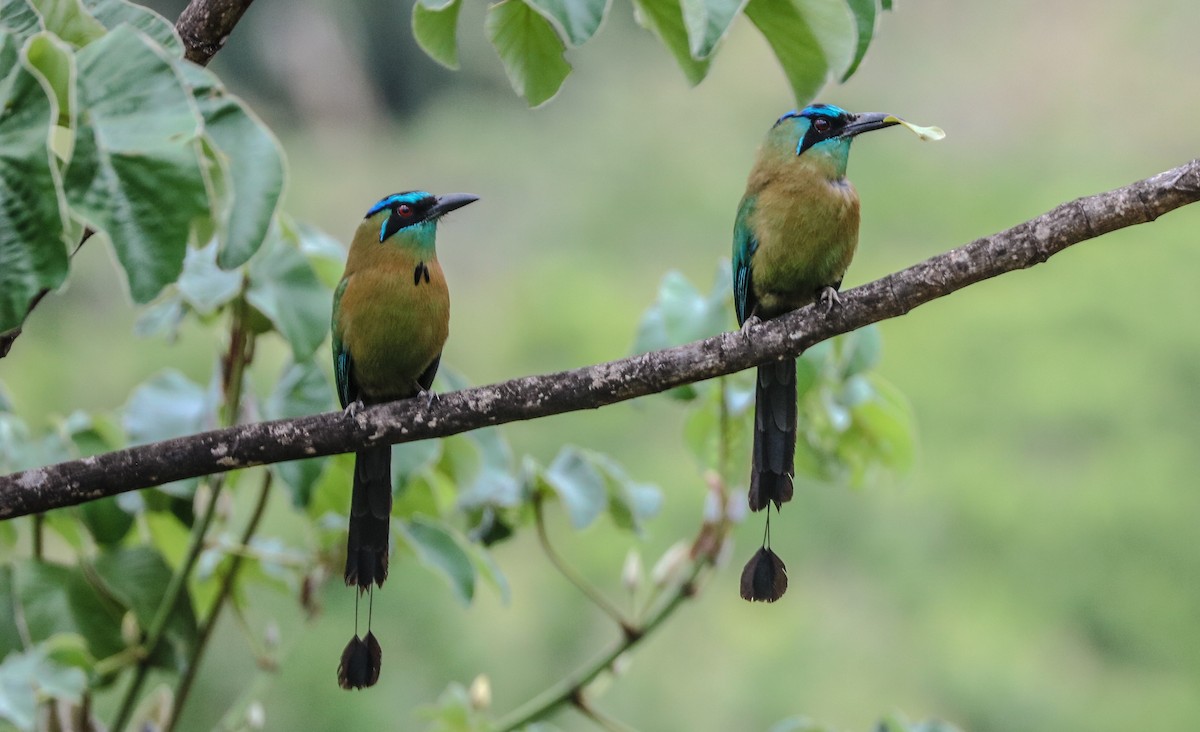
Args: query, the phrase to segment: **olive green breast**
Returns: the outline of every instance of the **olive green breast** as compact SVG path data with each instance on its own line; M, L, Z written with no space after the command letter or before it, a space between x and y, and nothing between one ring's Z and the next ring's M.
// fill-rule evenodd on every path
M860 215L858 196L850 182L839 174L835 162L807 155L759 161L749 182L746 195L755 197L748 222L757 239L757 248L752 261L752 283L761 314L769 317L812 303L822 288L840 283L851 261L857 245Z
M449 314L449 295L443 272L435 256L423 260L416 252L392 248L385 258L376 259L369 267L349 268L345 277L346 284L337 307L334 326L354 364L354 373L365 401L380 401L411 396L419 391L417 379L440 354L448 336Z

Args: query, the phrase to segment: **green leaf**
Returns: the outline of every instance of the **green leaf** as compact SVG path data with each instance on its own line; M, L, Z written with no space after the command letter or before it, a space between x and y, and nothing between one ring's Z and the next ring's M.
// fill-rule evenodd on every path
M125 646L119 630L124 611L120 604L108 597L99 595L87 581L79 569L35 560L29 560L15 566L13 589L30 637L36 643L59 633L77 633L85 638L89 651L94 658L104 658L121 651Z
M152 548L142 546L108 550L100 554L93 563L94 579L98 590L115 599L125 608L133 612L143 632L149 629L163 599L163 591L171 580L172 572L160 554ZM164 637L152 659L154 665L179 671L188 656L188 651L197 639L197 623L186 588L180 595L168 618Z
M605 479L605 486L608 496L608 510L615 524L620 528L631 531L640 532L644 523L658 514L662 505L662 495L657 486L632 480L618 463L606 455L590 452L585 455L600 471Z
M291 347L295 362L307 361L328 334L332 304L332 292L319 281L312 267L299 249L295 231L283 226L274 226L263 246L250 262L248 271L249 285L246 295L246 300L266 316Z
M704 79L708 72L710 64L710 58L695 58L692 53L692 48L680 0L633 0L639 23L656 33L673 56L690 83L695 85Z
M41 18L30 3L25 0L0 0L0 31L10 34L21 42L43 29Z
M278 419L296 417L327 411L333 407L333 388L326 378L324 370L318 367L312 359L299 363L288 363L277 384L264 405L263 412L268 419ZM326 462L323 458L312 458L275 464L271 467L290 489L293 505L303 508L308 505Z
M681 0L681 4L684 23L687 33L691 55L695 59L707 59L714 54L716 47L728 33L733 21L743 10L748 0Z
M642 316L634 346L634 352L644 352L672 347L720 334L731 325L731 309L729 305L731 287L728 269L722 268L709 293L703 295L680 271L670 271L663 278L656 301Z
M44 646L37 646L27 651L9 654L0 664L0 720L5 720L21 731L38 729L38 706L48 698L57 699L72 703L78 703L87 687L87 676L80 668L58 662L49 656Z
M182 58L184 51L182 42L175 31L173 23L151 9L126 0L83 0L84 5L98 21L111 30L122 24L127 24L145 34L169 52L173 57Z
M563 504L574 528L583 529L595 521L605 509L608 498L604 478L596 467L578 447L567 446L561 449L551 464L541 475L542 480L556 493Z
M31 0L42 18L45 29L71 44L78 47L84 46L105 35L105 27L85 10L80 0Z
M217 260L223 269L231 269L247 262L263 243L280 200L284 181L283 153L278 142L267 127L236 97L228 94L214 74L194 64L186 63L180 65L191 87L204 121L204 131L218 150L223 182L219 205L221 224L217 231L220 244Z
M414 36L419 46L434 60L450 69L459 69L457 37L456 36L459 12L462 4L459 0L450 0L435 6L424 1L413 3L412 25Z
M216 243L212 243L199 249L189 249L186 255L182 272L178 280L179 293L191 308L201 315L210 315L238 296L243 284L243 274L238 271L228 271L218 266L217 262L218 256Z
M132 445L184 436L212 428L217 420L215 395L175 370L165 370L136 387L122 411L122 423Z
M527 99L530 106L536 107L551 99L558 91L571 69L563 58L564 44L549 21L523 0L502 0L488 8L485 24L486 33L499 55L511 84L516 92Z
M414 516L409 522L400 522L400 532L408 541L424 564L438 570L448 581L455 594L464 605L469 605L473 598L476 581L476 572L474 563L449 528L437 521L420 516Z
M845 378L864 373L876 367L880 361L882 350L882 340L878 326L870 325L847 334L838 340L843 368L843 373Z
M73 141L70 130L75 127L77 72L74 54L68 45L49 33L40 33L28 42L24 50L24 56L32 71L40 76L44 86L53 91L53 97L57 103L57 123L59 130L66 133L66 139ZM65 150L56 150L60 159L67 159L69 147Z
M561 36L565 38L573 46L580 46L592 37L600 26L611 4L610 0L529 0L532 7L553 23Z
M832 69L848 68L854 55L855 31L852 20L843 0L750 0L744 12L770 44L792 86L798 105L802 105L813 99L825 83Z
M687 278L677 271L667 272L660 284L657 300L642 314L632 352L638 353L660 350L716 335L726 330L732 323L732 311L730 307L731 283L728 266L719 268L713 287L707 295L702 294ZM685 385L666 392L669 396L682 400L694 399L701 389L695 385Z
M848 5L854 17L857 36L857 43L853 59L840 80L844 83L854 74L863 59L872 40L875 31L877 16L877 0L847 0Z
M66 174L66 190L73 212L110 239L127 277L132 298L139 303L149 302L165 285L175 281L181 272L190 232L197 221L212 217L200 159L201 121L193 101L165 52L148 38L127 26L120 26L78 52L80 109L75 150Z
M52 87L19 61L15 38L4 34L0 39L0 333L21 326L31 300L42 290L56 288L65 278L68 270L67 243L63 235L67 222L63 214L64 202L62 187L50 147L50 129L59 116Z

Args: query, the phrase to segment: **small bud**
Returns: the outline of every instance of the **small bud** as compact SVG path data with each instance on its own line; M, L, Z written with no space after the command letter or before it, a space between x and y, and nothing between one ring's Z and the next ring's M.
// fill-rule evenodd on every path
M276 621L270 620L265 627L263 637L264 645L267 650L273 650L279 647L281 639L281 634L280 629Z
M480 674L473 679L468 691L468 697L471 708L477 711L484 711L489 708L492 700L491 695L490 681L486 674Z
M131 611L127 611L122 617L120 629L122 641L129 647L137 646L141 641L142 631L135 614Z
M688 543L680 541L668 548L652 569L651 580L655 587L664 587L674 581L688 560L690 552Z
M630 549L626 556L621 575L621 580L623 585L631 595L636 593L643 579L643 568L639 553L634 549Z
M260 701L254 701L248 707L246 713L246 725L251 729L259 730L265 728L266 716L264 707Z

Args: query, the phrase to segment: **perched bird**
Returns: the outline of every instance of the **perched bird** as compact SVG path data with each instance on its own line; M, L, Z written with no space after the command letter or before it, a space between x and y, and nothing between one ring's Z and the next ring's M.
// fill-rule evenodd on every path
M753 167L735 219L732 258L735 308L739 324L771 318L819 300L829 309L839 302L837 292L857 246L859 223L859 197L845 176L851 143L856 135L902 123L896 116L875 113L853 114L832 105L814 104L798 112L790 111L778 119L767 135ZM758 367L749 505L754 512L774 504L777 509L792 498L797 419L796 364L792 358ZM748 599L773 601L783 594L787 584L782 562L770 551L768 533L761 551L742 574L742 595Z
M358 407L429 393L448 334L449 296L446 281L436 255L435 244L438 219L446 214L479 199L470 193L435 196L421 190L388 195L369 209L354 235L343 276L335 292L332 317L332 349L336 384L341 405L352 414ZM386 579L392 498L390 445L362 449L356 453L349 521L345 582L363 592ZM379 673L379 648L368 623L366 639L354 638L344 654L338 680L344 688L360 688L374 684Z

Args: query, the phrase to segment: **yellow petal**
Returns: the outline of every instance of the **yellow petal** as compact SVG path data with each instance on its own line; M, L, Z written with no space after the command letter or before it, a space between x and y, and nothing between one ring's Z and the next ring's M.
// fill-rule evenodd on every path
M935 126L925 127L912 124L900 118L890 114L884 121L888 121L895 122L908 128L922 140L931 141L942 140L945 136L945 132L940 128Z

